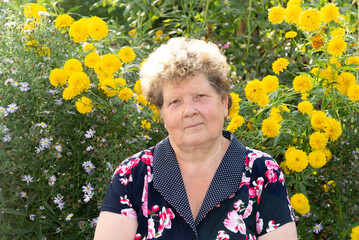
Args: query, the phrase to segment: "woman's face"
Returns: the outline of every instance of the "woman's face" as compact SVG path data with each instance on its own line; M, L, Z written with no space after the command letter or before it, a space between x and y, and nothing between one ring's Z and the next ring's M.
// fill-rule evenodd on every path
M224 120L228 113L228 97L222 98L211 85L204 74L199 74L186 77L183 82L179 84L171 83L165 84L163 88L163 104L161 109L161 113L164 124L169 134L170 140L179 147L198 146L202 146L215 141L222 137L222 132Z

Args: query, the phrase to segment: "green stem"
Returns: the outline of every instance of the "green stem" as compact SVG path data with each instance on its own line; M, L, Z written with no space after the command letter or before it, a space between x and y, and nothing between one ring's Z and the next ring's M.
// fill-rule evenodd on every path
M246 57L248 57L249 53L249 49L251 38L251 33L252 35L250 25L251 16L251 12L252 0L249 0L249 7L248 5L249 12L247 16L247 24L248 36L248 40L246 44Z

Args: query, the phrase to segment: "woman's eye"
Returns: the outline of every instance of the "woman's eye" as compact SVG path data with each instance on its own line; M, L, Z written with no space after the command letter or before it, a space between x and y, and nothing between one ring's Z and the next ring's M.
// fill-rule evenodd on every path
M178 103L178 100L174 100L170 102L170 106L171 105Z

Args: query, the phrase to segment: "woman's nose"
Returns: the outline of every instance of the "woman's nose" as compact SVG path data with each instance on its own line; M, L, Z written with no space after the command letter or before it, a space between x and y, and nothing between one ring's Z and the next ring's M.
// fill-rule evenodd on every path
M185 101L183 105L183 110L184 116L189 117L191 117L197 114L198 112L196 104L192 101Z

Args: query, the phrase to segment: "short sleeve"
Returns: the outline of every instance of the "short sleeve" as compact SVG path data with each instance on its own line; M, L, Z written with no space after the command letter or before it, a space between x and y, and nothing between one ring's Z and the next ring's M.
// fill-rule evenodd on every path
M138 166L138 161L135 167L133 161L127 160L122 163L119 166L116 170L111 182L108 187L106 195L102 206L100 211L107 211L115 213L123 214L130 217L137 219L138 207L137 208L138 202L135 197L137 190L140 186L134 184L133 180L134 168Z
M261 190L257 200L258 206L257 211L256 222L257 234L262 235L268 233L285 224L292 221L297 221L291 206L286 187L283 173L276 161L269 157L264 157L264 155L260 161L256 161L254 169L257 173L258 178L264 181L258 181L257 188L261 188Z

